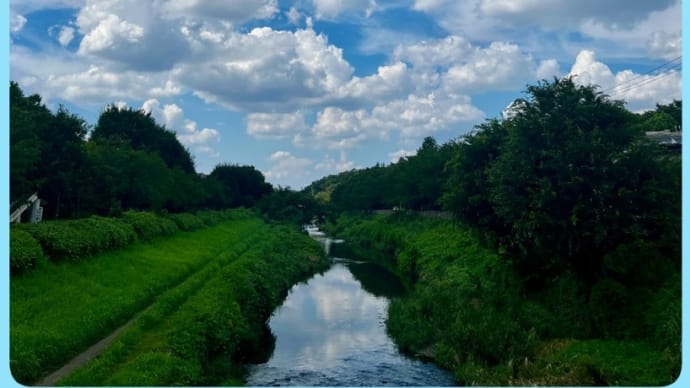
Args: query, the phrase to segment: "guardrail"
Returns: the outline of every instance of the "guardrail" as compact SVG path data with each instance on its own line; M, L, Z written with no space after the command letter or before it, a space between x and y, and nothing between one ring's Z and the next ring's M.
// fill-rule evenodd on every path
M36 192L30 196L10 214L10 223L19 222L21 219L22 214L38 200L38 193Z

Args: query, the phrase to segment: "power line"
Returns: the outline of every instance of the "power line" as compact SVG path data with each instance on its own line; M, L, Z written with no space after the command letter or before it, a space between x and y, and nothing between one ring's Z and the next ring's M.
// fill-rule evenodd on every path
M656 67L651 69L644 73L639 74L632 78L618 85L602 90L601 93L607 93L619 88L624 87L628 84L633 84L638 80L648 75L652 75L652 73L657 73L653 75L658 75L666 71L671 70L676 67L680 65L682 56L678 56Z
M636 83L632 83L618 85L612 88L614 93L611 93L610 97L614 97L622 94L642 87L647 85L675 75L675 71L680 70L682 65L678 64L673 67L666 69L666 72L657 74Z

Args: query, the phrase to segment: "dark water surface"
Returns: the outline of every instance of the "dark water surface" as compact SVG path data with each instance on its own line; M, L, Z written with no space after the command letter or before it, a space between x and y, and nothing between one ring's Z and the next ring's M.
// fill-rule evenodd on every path
M274 351L268 362L250 367L247 385L254 386L295 385L300 386L444 386L453 385L452 375L434 365L409 358L400 354L385 330L389 298L401 296L405 289L393 274L374 264L334 259L334 265L326 272L315 276L308 281L294 286L282 306L275 311L269 323L271 330L276 338Z

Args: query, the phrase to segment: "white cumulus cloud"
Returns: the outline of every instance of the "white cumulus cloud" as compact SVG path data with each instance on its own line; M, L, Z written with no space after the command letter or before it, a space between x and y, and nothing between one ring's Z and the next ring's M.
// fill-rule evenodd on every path
M71 27L67 26L63 26L60 30L58 37L58 39L59 43L63 46L67 46L74 38L75 29Z
M286 151L276 151L267 158L272 164L270 168L264 172L266 179L272 183L278 185L287 186L289 182L297 182L302 186L306 185L314 177L310 169L314 162L309 159L297 157ZM296 187L298 190L300 187Z
M257 138L268 138L275 139L288 138L305 129L306 127L304 116L301 110L293 113L250 113L247 117L247 125L246 129L247 133Z
M601 91L615 99L621 99L627 101L627 108L633 111L640 111L653 108L656 103L664 104L669 103L674 99L681 99L682 77L680 71L672 69L652 74L638 74L626 69L615 73L605 64L597 60L594 51L582 51L577 57L569 74L575 76L575 81L584 85L594 84L599 86Z

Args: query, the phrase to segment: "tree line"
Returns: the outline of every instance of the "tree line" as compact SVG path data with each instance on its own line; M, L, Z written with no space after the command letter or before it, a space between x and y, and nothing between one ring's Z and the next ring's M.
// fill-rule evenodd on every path
M645 137L646 130L681 130L681 100L641 114L629 112L622 101L613 100L598 91L596 86L579 86L569 77L527 86L526 97L515 101L504 118L486 120L466 135L441 145L427 137L415 155L386 166L380 165L321 179L305 189L321 200L328 198L335 211L367 211L398 206L414 210L436 209L452 212L459 223L474 230L476 237L503 254L523 280L526 292L539 292L564 276L574 276L586 299L594 292L607 305L640 296L639 290L657 286L680 272L681 181L679 153L671 153ZM611 314L623 307L609 305Z
M129 209L150 211L185 212L202 209L219 209L256 206L279 217L299 222L310 218L316 203L309 197L284 188L274 188L266 181L262 173L252 166L219 163L208 175L196 173L192 155L179 141L174 132L157 123L150 113L128 107L106 106L92 129L82 118L61 106L53 113L43 104L41 96L37 94L26 96L17 83L10 82L10 202L20 202L36 191L42 200L45 219L79 218L94 215L116 216Z

